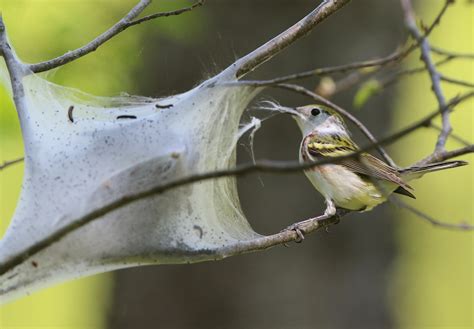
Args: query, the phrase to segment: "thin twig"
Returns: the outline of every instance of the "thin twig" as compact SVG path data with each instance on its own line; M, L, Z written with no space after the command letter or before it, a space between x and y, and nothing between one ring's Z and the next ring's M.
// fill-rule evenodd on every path
M380 85L381 89L383 89L387 87L392 85L400 79L404 77L412 76L413 75L427 71L425 70L427 69L423 66L424 67L418 67L407 69L403 69L396 72L389 76L379 80ZM435 63L435 66L438 67L443 66L443 65L448 63L454 59L452 58L446 58L444 59L439 61Z
M192 174L163 184L160 184L147 190L124 196L117 199L88 213L80 218L74 219L57 231L49 235L42 240L36 242L18 254L12 257L8 260L0 264L0 276L23 262L29 257L39 252L49 246L57 242L75 230L101 217L112 211L130 204L136 201L161 194L172 189L183 186L202 181L232 176L241 176L258 172L283 173L289 173L303 170L329 163L336 163L345 159L357 156L378 146L391 143L412 132L424 126L435 117L442 112L438 109L422 119L410 125L394 134L382 139L377 143L368 145L359 149L357 152L342 156L329 158L324 158L314 162L308 162L302 163L294 161L257 161L254 163L240 165L233 168L201 173ZM283 241L277 243L282 243L297 239L296 234L289 232L277 234L274 238L262 238L256 242L243 242L240 247L240 243L229 250L240 250L239 253L247 252L246 245L253 250L262 249L272 246L275 241ZM456 98L447 103L446 107L452 107L474 96L474 92Z
M363 70L356 71L344 77L339 80L334 82L334 88L330 90L325 94L316 92L326 98L329 98L333 96L358 84L363 81L367 81L371 77L377 75L381 70L384 66L380 66L378 69L370 70L363 71ZM400 70L392 74L385 78L381 79L377 79L381 90L391 85L396 82L403 77L412 75L426 71L424 67L416 67L418 68L406 69ZM441 66L453 60L454 58L447 57L439 61L434 65ZM318 87L315 88L318 90Z
M399 62L405 58L415 50L421 43L422 39L418 39L414 44L409 45L404 49L400 47L387 56L377 59L356 62L344 65L315 69L272 79L255 81L251 80L244 80L237 82L228 83L234 85L240 85L238 84L249 85L258 87L269 86L314 76L320 76L337 73L345 73L350 71L368 68L377 67L380 69L387 65ZM422 37L425 38L429 36L435 27L439 24L441 19L444 15L449 5L449 0L448 0L441 9L430 26L426 30Z
M288 75L267 80L243 80L235 82L230 82L231 85L246 85L258 87L270 86L294 80L297 80L314 76L322 76L337 73L344 73L360 69L387 65L387 64L396 62L405 56L407 52L399 49L396 50L396 51L386 57L378 59L356 62L344 65L330 67L320 68Z
M335 95L348 89L358 84L362 81L366 79L374 74L374 72L355 71L338 80L333 81L333 87L328 90L325 90L324 85L324 77L315 88L315 93L319 94L325 98L329 99Z
M430 45L426 37L423 36L416 25L415 14L412 5L411 0L401 0L401 2L405 17L405 23L412 37L420 43L421 59L423 61L430 76L432 89L435 95L441 109L445 109L442 114L442 130L438 137L435 150L438 151L444 150L448 135L449 135L452 129L450 122L449 112L446 108L446 101L441 86L441 75L437 70L431 57L431 53ZM445 4L443 8L446 8L454 1L450 0L446 0Z
M15 164L22 162L24 159L23 157L12 160L4 161L3 164L0 165L0 171L7 168L8 167Z
M93 52L109 40L123 31L130 27L152 19L177 15L190 11L195 8L201 6L204 2L203 0L196 2L192 6L177 10L149 15L140 19L134 20L151 2L151 0L141 0L130 12L108 30L87 44L72 51L66 53L56 58L43 62L29 65L30 70L35 73L47 71L66 64Z
M431 46L431 51L436 54L445 56L448 58L468 59L474 59L474 54L472 53L461 53L449 51L439 48L440 47Z
M474 153L474 144L471 144L461 148L450 151L444 151L437 153L435 152L430 158L429 162L439 162L454 158L463 155L471 153Z
M441 20L446 12L449 6L454 3L455 0L445 0L443 6L440 11L437 15L432 23L425 31L423 38L427 38L431 33L436 26L440 24ZM414 13L413 9L411 9L411 12Z
M232 70L236 70L235 77L238 79L250 72L268 60L298 39L306 35L317 25L349 3L352 0L324 0L318 7L298 22L277 36L258 48L237 61L231 66Z
M467 146L471 145L471 142L468 141L462 137L452 132L449 137L452 139L465 146ZM428 127L433 128L439 132L443 129L441 127L437 125L432 122L431 121L428 125Z
M162 17L175 16L192 10L205 4L205 0L200 0L191 5L191 6L176 10L172 11L157 13L149 15L139 19L134 20L127 25L127 27L130 27L147 21L150 20Z
M474 83L457 79L452 78L442 75L440 75L440 79L443 81L448 82L448 83L466 87L474 88Z
M354 116L349 112L340 107L326 99L318 95L303 87L298 85L288 84L279 84L274 87L282 88L293 91L308 96L321 103L332 108L347 118L359 128L367 137L372 143L377 144L378 142L368 128ZM379 144L376 148L383 158L392 166L396 168L397 166L396 164L384 149Z
M21 124L26 121L27 111L27 104L26 104L24 87L22 82L23 78L27 73L27 66L20 61L12 49L8 41L6 28L0 12L0 54L4 59L9 74L13 96L13 98Z
M457 231L462 230L467 231L474 230L474 226L463 222L459 223L451 223L439 220L412 206L396 197L393 197L389 199L396 205L401 208L403 208L411 212L420 218L426 221L435 226L446 228L446 229L457 230Z

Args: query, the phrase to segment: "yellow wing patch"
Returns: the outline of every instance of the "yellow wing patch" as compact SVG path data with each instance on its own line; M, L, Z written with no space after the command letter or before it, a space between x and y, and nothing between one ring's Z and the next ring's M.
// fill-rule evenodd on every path
M343 138L338 135L323 135L309 134L305 139L306 149L309 154L313 156L323 156L334 157L349 154L353 152L358 150L357 146L348 138Z

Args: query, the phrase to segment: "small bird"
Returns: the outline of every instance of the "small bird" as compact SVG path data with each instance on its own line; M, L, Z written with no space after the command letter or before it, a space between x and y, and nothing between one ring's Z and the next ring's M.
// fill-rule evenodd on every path
M354 157L344 159L336 163L322 165L306 170L305 174L317 190L324 196L327 206L325 215L331 216L336 213L336 207L356 211L368 211L387 200L388 196L393 193L399 193L414 198L411 187L408 182L421 176L426 173L466 165L466 161L449 161L401 169L395 168L366 152ZM303 135L303 139L300 146L299 157L301 162L315 161L323 158L343 156L358 151L358 147L351 138L348 130L341 116L331 108L320 105L310 105L294 108L286 108L278 105L278 110L293 114Z

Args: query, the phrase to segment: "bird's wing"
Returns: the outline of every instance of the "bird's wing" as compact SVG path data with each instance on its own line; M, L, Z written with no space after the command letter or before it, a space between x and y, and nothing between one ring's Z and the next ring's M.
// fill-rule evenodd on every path
M358 149L357 145L353 141L348 138L342 138L338 135L321 135L314 133L310 133L304 138L303 145L309 154L316 157L334 157L346 155L357 151Z
M345 166L355 172L364 175L378 179L389 181L394 183L404 188L408 189L412 189L409 185L402 180L398 171L384 162L375 157L370 154L366 153L361 153L358 158L350 158L342 160L340 164Z
M414 197L407 189L412 189L409 185L402 180L398 171L384 162L368 153L361 153L358 157L343 159L338 163L344 166L356 173L362 175L377 179L388 181L398 185L402 188L395 192ZM305 139L305 144L309 154L316 157L336 157L351 154L359 149L355 143L348 138L341 138L340 136L330 135L321 136L316 134L310 134Z

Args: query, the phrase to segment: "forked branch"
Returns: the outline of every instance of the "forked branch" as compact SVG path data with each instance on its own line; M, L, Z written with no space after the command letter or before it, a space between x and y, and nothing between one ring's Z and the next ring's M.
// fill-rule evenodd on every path
M390 200L397 206L401 208L405 209L409 211L419 218L420 218L435 226L441 227L447 229L459 231L470 231L474 229L474 226L470 225L465 222L455 223L439 220L412 206L396 197L392 197Z
M12 160L4 161L3 164L0 165L0 170L6 169L8 167L15 164L22 162L25 159L22 157L20 158L14 159Z
M179 15L183 13L188 12L197 7L203 5L204 0L197 1L192 6L172 11L158 13L146 16L140 19L135 20L151 2L151 0L141 0L132 10L118 22L108 30L87 44L72 51L66 53L56 58L43 62L29 65L29 68L32 72L37 73L47 71L64 65L88 54L98 49L98 48L117 35L128 28L150 20L165 17Z
M437 99L440 109L444 109L442 113L442 130L439 135L435 150L438 152L444 150L447 140L447 138L452 129L450 122L449 112L446 108L446 100L441 85L441 75L436 68L431 56L431 50L430 45L426 37L423 36L416 24L415 14L412 5L411 0L401 0L401 2L405 17L405 23L411 35L420 44L421 60L423 61L431 79L431 87ZM446 8L455 1L452 0L446 0L444 8Z
M431 24L420 38L416 39L414 43L409 44L405 47L399 47L394 51L385 57L346 64L331 67L319 68L302 72L279 77L273 79L256 81L257 80L241 81L235 84L249 85L257 87L270 86L279 84L295 80L316 76L322 76L337 73L346 73L351 71L369 68L375 68L375 70L380 70L386 66L398 63L404 59L409 55L430 35L433 30L440 22L452 0L447 0ZM469 56L469 54L451 54L448 56L452 58L456 57Z
M237 61L233 65L237 69L235 77L238 79L245 75L259 66L300 38L306 35L317 25L349 3L352 0L324 0L319 6L301 20L288 29L247 55Z

